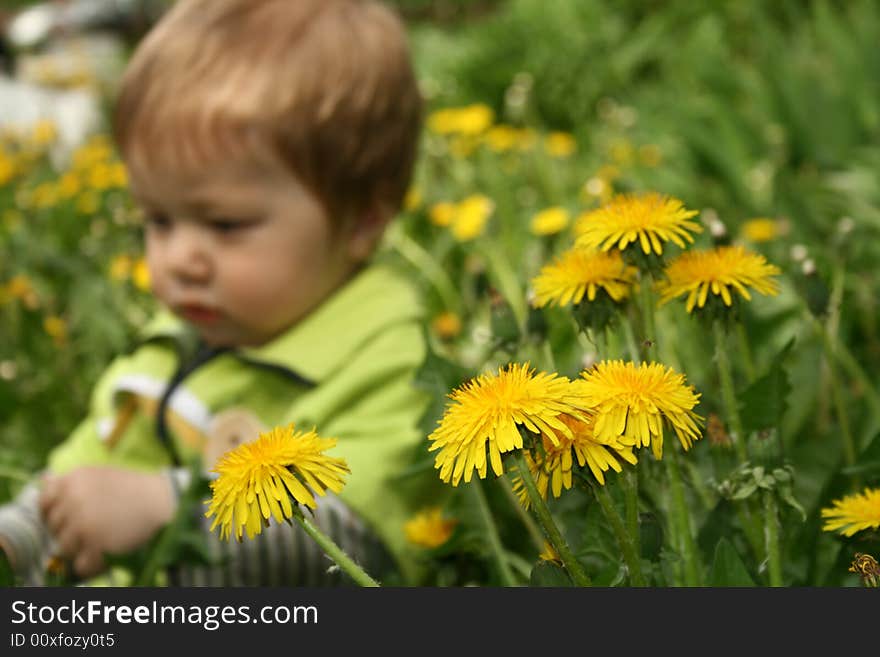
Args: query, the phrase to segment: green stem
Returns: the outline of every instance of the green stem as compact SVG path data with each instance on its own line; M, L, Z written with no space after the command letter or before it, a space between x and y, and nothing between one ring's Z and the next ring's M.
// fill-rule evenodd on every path
M591 485L600 506L606 519L609 523L616 538L628 568L632 585L642 587L647 585L641 570L641 561L632 534L628 531L607 490L604 485Z
M520 286L518 277L506 256L502 254L492 240L480 240L478 247L487 259L490 270L494 274L499 291L510 305L519 326L523 327L526 321L528 310L523 292Z
M752 513L747 500L735 500L733 504L744 534L749 544L756 559L760 561L763 555L764 550L761 535L760 521Z
M562 560L564 566L576 585L581 586L592 586L592 582L577 559L555 523L545 502L538 491L521 449L512 452L512 456L517 467L517 473L521 478L530 499L531 507L537 516L547 538Z
M513 489L509 478L505 477L499 478L500 484L511 504L527 531L539 554L543 551L545 542L544 535L531 516L523 506Z
M444 269L429 252L424 249L407 235L399 225L393 225L386 233L386 240L390 247L407 260L430 281L445 307L450 311L461 314L461 302L455 286Z
M765 523L765 537L770 585L772 587L783 587L783 582L777 504L773 490L763 490L763 496Z
M657 344L655 309L655 302L652 288L653 282L653 278L648 274L642 272L640 286L640 299L642 308L643 320L642 359L650 363L657 349L656 342Z
M735 395L731 366L727 348L726 332L721 320L715 320L713 327L715 342L715 357L718 369L723 401L727 417L731 430L731 434L740 464L745 463L748 459L746 444L746 439Z
M498 532L482 487L481 480L477 480L468 486L476 502L486 533L491 551L497 566L503 586L512 587L517 585L509 566Z
M825 350L847 373L853 379L857 382L875 418L880 419L880 396L873 386L870 379L865 373L857 360L848 349L845 344L837 340L836 336L830 335L821 321L813 316L812 321L814 328L822 339Z
M640 352L637 343L633 326L632 320L629 314L627 312L622 323L624 332L625 341L632 361L636 364L640 364L641 360Z
M369 587L380 587L379 583L372 578L339 547L335 542L304 516L302 512L297 507L292 516L308 535L313 538L329 557L360 586Z
M682 544L684 562L685 582L687 586L699 586L701 581L698 551L691 530L685 493L675 448L671 447L663 460L665 464L670 486L670 497L673 522L677 528Z
M0 478L11 479L25 483L30 482L33 478L33 474L29 472L19 469L0 465Z
M625 468L622 479L625 498L625 505L627 530L633 541L637 554L641 554L639 510L638 485L638 471L633 468Z
M756 378L756 371L747 334L743 323L738 322L736 327L738 344L741 358L746 373L747 381L751 384Z

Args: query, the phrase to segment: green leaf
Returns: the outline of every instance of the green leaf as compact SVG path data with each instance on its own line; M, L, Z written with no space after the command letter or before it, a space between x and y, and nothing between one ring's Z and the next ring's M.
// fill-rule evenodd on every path
M710 586L721 587L754 587L755 583L748 571L735 547L726 537L722 537L716 545L714 557L709 579Z
M778 427L787 408L788 397L792 387L785 371L783 365L794 343L794 338L791 338L773 360L766 374L758 379L739 395L739 402L744 429L748 433Z
M538 561L531 571L529 585L535 587L570 587L574 585L568 574L563 568L552 562L546 561Z

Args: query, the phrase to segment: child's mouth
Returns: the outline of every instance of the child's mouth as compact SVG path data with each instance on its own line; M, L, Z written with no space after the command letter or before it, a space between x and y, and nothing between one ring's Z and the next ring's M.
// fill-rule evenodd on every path
M215 309L198 305L187 305L179 307L178 313L190 322L197 324L210 324L214 323L220 319L221 315L219 311Z

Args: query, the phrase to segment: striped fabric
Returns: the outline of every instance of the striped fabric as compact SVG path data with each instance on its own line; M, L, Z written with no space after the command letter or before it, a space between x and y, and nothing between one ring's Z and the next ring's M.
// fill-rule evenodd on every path
M179 564L168 573L168 585L187 587L216 586L309 586L316 587L345 586L353 584L313 540L298 525L272 522L258 537L240 542L220 540L216 532L209 532L210 522L199 509L199 522L210 553L211 564ZM52 540L40 516L38 508L38 488L32 484L24 488L15 500L0 507L0 534L13 552L10 556L22 585L40 586L45 584L46 565L53 551ZM376 579L390 568L392 562L382 545L338 498L330 494L320 499L312 521L353 559ZM190 473L185 467L168 471L178 492L188 485ZM104 578L103 584L120 585L125 583Z

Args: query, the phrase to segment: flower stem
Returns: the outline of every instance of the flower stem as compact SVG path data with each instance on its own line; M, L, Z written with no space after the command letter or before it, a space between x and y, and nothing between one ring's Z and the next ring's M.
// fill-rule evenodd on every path
M546 504L538 491L535 483L521 450L513 450L512 455L517 467L517 473L521 478L529 497L533 509L549 541L561 558L564 566L576 585L581 586L592 586L592 582L577 559L555 523Z
M734 444L740 464L745 463L748 459L745 436L742 423L737 404L730 362L727 349L725 328L720 320L715 320L713 327L715 342L715 357L718 369L723 401Z
M640 289L640 298L643 316L642 357L646 361L650 363L656 351L657 338L656 333L655 303L652 289L653 279L651 275L643 272L641 276Z
M499 290L509 304L520 327L525 326L528 310L524 295L520 286L519 279L505 254L498 249L494 242L482 239L479 243L481 251L488 261L489 267L495 278Z
M415 241L408 237L399 225L392 225L386 233L387 241L391 248L417 268L433 285L444 305L449 311L461 314L461 302L455 286L443 268L437 261L432 254L424 249Z
M671 447L663 460L666 465L666 469L669 480L671 496L670 497L673 523L680 536L684 560L685 585L690 586L699 586L701 578L698 551L691 530L689 519L689 513L686 502L684 489L676 450Z
M647 585L641 570L641 563L637 548L619 513L615 507L610 495L604 485L592 485L593 491L606 519L609 523L621 550L629 572L632 585L642 587Z
M783 583L777 505L773 490L763 490L763 497L765 520L765 537L770 585L772 587L782 587Z
M380 587L379 583L372 578L339 547L335 542L304 516L301 510L296 509L292 516L308 535L312 537L331 559L359 585L366 587Z
M739 350L746 373L747 381L751 384L756 378L756 372L747 333L743 322L738 322L736 327L737 331L737 337Z
M544 550L544 535L531 516L521 504L519 499L511 486L510 479L506 477L500 477L499 482L505 494L518 516L522 522L539 553Z
M485 528L491 551L497 566L501 580L504 586L511 587L518 585L509 567L499 535L481 484L481 480L478 480L469 485L469 487L478 507L481 519Z
M635 469L625 468L622 479L625 498L625 503L627 530L634 544L637 554L641 554L638 487L638 473Z

